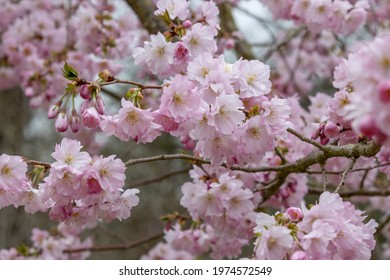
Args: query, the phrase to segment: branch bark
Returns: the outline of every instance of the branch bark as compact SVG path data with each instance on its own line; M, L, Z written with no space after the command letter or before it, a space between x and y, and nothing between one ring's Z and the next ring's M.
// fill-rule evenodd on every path
M167 26L162 19L161 19L153 14L156 8L154 4L151 0L126 0L127 3L132 9L138 17L143 27L151 34L156 34L159 32L163 33L164 31L168 30Z
M218 5L218 7L220 11L219 18L220 16L220 23L222 34L227 33L231 34L232 33L238 31L238 29L235 23L234 18L232 14L232 8L230 4L228 3L222 3ZM247 42L245 39L243 39L236 43L236 51L238 56L250 60L256 59L252 52L251 47Z

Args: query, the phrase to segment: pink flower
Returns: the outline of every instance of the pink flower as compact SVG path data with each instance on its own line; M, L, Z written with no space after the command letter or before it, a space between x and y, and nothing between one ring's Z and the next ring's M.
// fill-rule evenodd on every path
M3 153L0 157L0 192L4 191L13 190L17 190L18 188L22 188L23 182L26 178L27 167L27 163L25 163L21 157L17 156L10 156Z
M151 35L151 42L145 42L144 49L144 54L142 58L140 56L140 60L135 61L139 63L144 60L153 74L162 74L169 70L174 61L174 52L176 47L176 43L167 42L164 36L160 32L156 35Z
M186 0L158 0L156 4L158 10L155 11L155 15L158 15L162 16L163 15L167 12L171 20L172 19L173 20L177 18L182 21L186 19L188 15L189 11L189 7L190 3Z
M124 133L122 134L129 138L133 138L137 142L145 143L153 141L157 137L161 134L161 126L154 122L154 114L148 110L143 110L135 107L133 103L124 99L121 100L122 107L119 111L117 124L116 125L117 129L119 129Z
M277 260L284 259L286 256L288 251L293 248L293 238L291 235L291 231L285 227L279 226L274 226L269 229L264 231L262 235L256 241L255 252L257 259L273 260Z
M92 166L94 170L92 173L99 183L102 189L108 191L114 192L123 188L125 179L125 175L124 173L126 168L123 162L119 159L115 159L114 154L106 158L101 157L93 162Z
M170 85L168 87L164 87L163 92L161 99L160 112L163 113L165 112L177 122L183 121L185 119L191 116L192 113L197 110L200 101L200 97L193 83L185 76L177 75L170 81Z
M216 41L214 39L214 29L210 27L203 25L200 23L196 23L188 30L185 36L183 36L182 40L185 45L189 51L191 56L193 58L204 53L209 52L213 55L217 49Z
M75 174L82 174L87 165L91 162L91 158L87 152L80 152L82 147L79 141L64 138L60 145L56 145L54 154L52 152L52 157L57 160L50 166L58 171L67 170Z
M223 134L230 134L241 124L242 124L245 118L245 114L239 109L243 109L243 105L242 102L237 95L228 95L222 94L216 98L215 106L212 105L211 112L209 113L208 124L214 127Z
M268 94L271 90L270 74L270 70L269 66L257 60L248 61L244 60L239 62L239 66L240 76L239 81L240 97L247 98L255 96L259 96Z

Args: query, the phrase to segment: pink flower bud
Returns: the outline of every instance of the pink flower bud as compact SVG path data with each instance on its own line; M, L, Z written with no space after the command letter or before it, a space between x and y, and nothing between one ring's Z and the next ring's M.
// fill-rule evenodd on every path
M228 40L227 38L226 45L225 47L227 47L225 48L229 50L234 49L235 45L235 40L231 38L229 38Z
M183 27L187 29L189 29L192 25L192 24L190 20L185 20L183 23Z
M81 122L80 118L75 111L73 111L71 117L70 115L69 121L70 127L73 133L77 133L78 132L80 128Z
M68 129L68 125L69 125L67 116L65 112L61 112L58 116L55 123L55 127L58 132L64 132Z
M389 103L390 101L390 80L386 80L381 82L378 87L379 93L379 99L384 103Z
M60 104L56 103L57 104L52 105L49 110L48 113L48 119L55 119L57 116L60 110Z
M328 121L325 126L324 129L324 133L326 137L330 138L334 138L338 136L339 136L340 132L339 127L337 125L330 121Z
M285 213L288 219L293 222L297 222L303 219L303 213L301 209L296 207L291 207L287 209Z
M100 95L97 95L96 98L96 109L100 115L104 115L105 111L105 105Z
M87 99L89 100L85 100L81 105L80 110L80 114L83 114L88 108L93 107L95 106L95 102L93 101L90 100L92 99Z
M178 64L180 64L188 59L189 55L188 50L183 43L179 42L176 47L174 52L175 62Z
M92 94L91 96L91 91L89 89L87 85L82 85L80 88L80 95L83 99L87 99L91 98Z
M86 110L85 110L82 116L82 119L84 126L91 128L96 128L99 126L100 120L100 116L95 107L92 107Z
M306 253L302 251L298 251L296 252L291 256L291 260L306 260L308 259Z

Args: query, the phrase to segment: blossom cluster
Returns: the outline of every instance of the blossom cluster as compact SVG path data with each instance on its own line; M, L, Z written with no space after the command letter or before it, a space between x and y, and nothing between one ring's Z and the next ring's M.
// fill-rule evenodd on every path
M366 217L349 202L344 202L337 193L324 192L320 197L317 204L308 209L303 204L302 209L298 208L288 208L285 213L272 216L262 213L257 214L255 232L259 236L255 243L255 248L254 252L257 259L366 259L370 259L372 251L375 247L374 235L377 224L373 219L366 223L363 222Z
M334 0L288 0L284 1L272 0L262 0L265 6L267 6L274 16L275 18L292 20L298 24L304 24L314 33L318 33L324 29L334 32L344 34L349 34L355 31L365 23L370 6L367 0L350 0L346 1Z
M390 57L387 51L387 46L390 41L390 37L387 33L378 37L372 42L363 45L356 51L352 53L337 66L334 73L334 80L333 85L339 89L332 100L334 111L333 123L338 123L344 126L350 126L357 135L363 135L369 138L372 138L381 143L388 146L390 142L389 125L390 114L387 106L390 99L390 84L389 80L390 70Z
M26 177L27 165L19 156L0 155L0 207L11 205L17 207L23 205L26 212L33 213L40 211L50 211L49 215L52 220L63 222L68 226L80 227L84 226L93 227L100 220L107 222L117 219L121 220L130 217L131 209L138 204L139 200L136 195L140 190L132 189L123 190L125 179L125 164L113 155L106 158L101 156L93 159L87 152L81 151L81 144L77 141L64 138L60 145L56 145L55 152L51 154L56 161L51 164L49 175L43 178L43 182L39 183L44 175L45 170L39 167L34 169L32 179Z
M90 254L87 250L80 252L70 252L74 249L88 248L92 246L92 240L88 238L83 241L79 236L80 232L76 231L71 231L64 226L64 224L59 224L58 227L51 231L42 230L37 228L33 228L31 238L32 246L23 245L16 248L4 249L0 249L0 260L30 260L34 259L53 260L79 260L88 258Z
M101 68L108 68L113 72L118 72L121 66L112 59L125 57L130 54L131 46L129 42L137 43L136 34L139 30L139 25L135 16L122 15L115 18L111 15L115 7L108 0L92 2L83 0L71 1L56 1L40 0L34 1L25 0L21 1L1 1L0 6L0 42L0 65L1 89L10 88L19 84L28 98L32 107L38 107L57 98L64 90L66 81L63 77L60 69L65 59L82 71L85 78L92 79Z

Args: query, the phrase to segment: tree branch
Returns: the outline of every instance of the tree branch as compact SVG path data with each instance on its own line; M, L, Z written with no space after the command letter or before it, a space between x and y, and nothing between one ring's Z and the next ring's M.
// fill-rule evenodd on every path
M232 14L232 8L230 4L228 3L219 3L218 7L220 11L219 18L220 16L220 23L222 34L226 34L224 33L230 34L234 32L238 31L234 18ZM250 60L256 59L252 52L251 47L245 39L243 39L236 43L236 51L238 56Z
M167 26L163 20L155 15L154 12L156 8L155 4L150 0L126 0L127 4L131 7L134 12L136 16L138 16L140 22L145 29L151 34L156 34L160 31L162 33L168 29Z
M65 253L69 253L69 254L82 252L85 251L104 251L123 250L127 250L156 240L162 238L164 234L163 233L159 233L159 234L135 241L131 243L126 244L110 245L98 245L89 247L77 248L72 249L64 250Z

